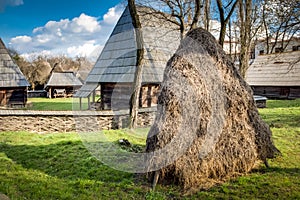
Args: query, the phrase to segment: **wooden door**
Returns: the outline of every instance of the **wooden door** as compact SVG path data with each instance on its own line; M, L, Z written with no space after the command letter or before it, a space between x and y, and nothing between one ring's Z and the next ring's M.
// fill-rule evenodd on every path
M6 105L6 90L0 90L0 105L2 106Z

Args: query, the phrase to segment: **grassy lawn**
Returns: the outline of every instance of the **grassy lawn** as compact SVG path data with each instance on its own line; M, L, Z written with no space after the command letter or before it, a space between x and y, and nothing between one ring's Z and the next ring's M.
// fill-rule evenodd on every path
M37 134L25 132L0 132L0 192L6 195L11 199L92 199L188 199L300 199L300 99L289 101L268 101L267 108L259 110L263 118L271 127L275 144L282 151L282 156L268 162L272 168L267 169L262 165L247 175L230 181L222 185L216 186L206 191L200 191L191 196L184 196L180 193L180 189L175 186L166 186L158 185L155 192L150 191L150 185L142 178L134 174L118 171L110 168L91 156L82 143L78 134L74 133L48 134ZM126 130L113 130L104 132L113 142L125 137L137 147L143 147L144 141L133 137L130 131ZM142 132L146 133L149 129L143 129Z
M30 106L27 108L25 109L32 110L60 110L65 111L80 110L79 102L79 98L51 98L53 99L47 98L28 98L28 102L31 102L32 106ZM88 108L88 102L87 98L83 98L82 101L82 109L84 110Z

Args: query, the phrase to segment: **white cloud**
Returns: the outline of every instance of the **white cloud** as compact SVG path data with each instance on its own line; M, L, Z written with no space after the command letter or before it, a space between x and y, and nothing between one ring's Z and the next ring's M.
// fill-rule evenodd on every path
M51 35L47 35L46 34L42 35L37 35L36 38L36 42L41 43L39 44L44 44L51 41Z
M66 55L71 57L82 56L93 57L95 60L99 55L104 45L116 23L123 11L123 8L116 6L117 7L110 8L107 13L103 16L103 20L101 20L97 17L89 16L83 13L79 16L72 19L62 19L58 21L48 21L45 25L34 29L31 36L18 36L11 39L9 45L20 53L27 56L31 56L40 52L57 55ZM96 52L98 55L95 57Z
M113 24L117 23L118 20L121 14L121 10L118 9L118 7L112 7L114 8L110 8L109 11L105 14L103 18L105 23L109 24Z
M79 56L87 56L91 54L96 49L101 45L99 45L95 44L95 41L89 41L87 42L82 45L76 46L72 46L68 48L67 47L67 52L69 55L73 55L77 54Z
M71 20L67 19L62 19L59 21L49 21L42 27L38 27L33 30L34 35L35 34L42 34L49 33L54 34L60 36L64 33L94 33L101 30L101 27L100 22L98 22L96 17L92 17L82 13L79 17L75 17L75 18Z
M81 31L85 30L91 33L93 33L100 30L101 28L100 24L99 23L96 18L88 16L89 15L82 14L78 17L80 18L74 18L72 21L71 25L75 26L76 27Z
M11 38L11 42L16 43L27 43L32 41L32 38L28 36L18 36L16 37L12 39Z
M7 6L19 6L23 4L23 0L0 0L0 11L5 10L3 9Z

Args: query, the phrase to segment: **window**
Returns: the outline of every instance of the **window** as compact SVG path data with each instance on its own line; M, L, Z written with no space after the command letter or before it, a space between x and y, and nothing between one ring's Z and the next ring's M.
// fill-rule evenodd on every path
M281 64L285 63L281 61L278 61L274 62L274 64Z
M263 55L264 54L264 50L260 50L259 53L259 55Z
M281 47L277 47L279 48L275 48L275 53L279 53L283 52L283 48Z
M300 46L293 46L292 49L294 51L299 51L300 50Z

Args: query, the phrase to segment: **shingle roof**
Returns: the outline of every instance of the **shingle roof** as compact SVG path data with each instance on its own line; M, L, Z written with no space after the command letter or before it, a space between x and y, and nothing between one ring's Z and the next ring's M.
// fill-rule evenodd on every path
M80 88L81 89L77 91L76 94L72 95L75 97L87 97L92 93L90 92L94 90L98 87L98 83L86 83Z
M94 84L109 82L129 83L133 82L136 66L136 53L137 47L135 39L135 30L132 24L132 19L128 8L127 6L119 20L93 68L86 79L85 84L90 83L96 83ZM145 50L142 77L142 83L160 83L163 78L163 74L167 61L175 53L180 41L180 35L177 26L165 20L162 20L157 17L153 11L145 7L137 7L138 12L142 26L144 46ZM81 93L81 88L74 96L81 97L86 97L86 93Z
M300 86L300 51L295 51L291 52L287 52L275 54L261 55L256 58L253 63L249 68L246 74L246 80L250 86Z
M45 87L46 88L52 86L69 86L76 87L82 86L82 82L75 76L73 72L53 72L50 77Z
M14 62L8 52L3 42L0 37L0 87L26 87L30 85L19 68Z

